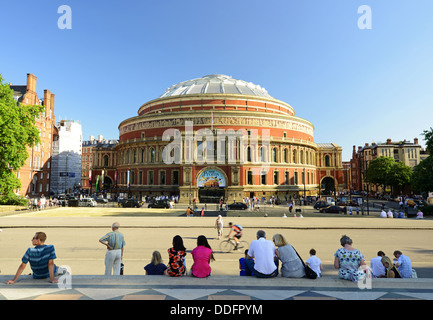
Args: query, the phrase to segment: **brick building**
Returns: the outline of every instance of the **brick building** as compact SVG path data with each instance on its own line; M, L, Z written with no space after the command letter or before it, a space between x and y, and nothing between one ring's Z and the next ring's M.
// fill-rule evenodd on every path
M322 191L329 194L344 187L341 148L334 144L316 144L313 137L314 127L312 123L296 116L293 107L273 97L263 88L257 85L223 75L210 75L202 78L181 82L169 88L158 98L144 104L139 108L137 116L122 121L119 126L119 140L112 155L107 154L108 176L116 184L116 192L138 197L146 195L178 195L183 203L196 199L202 202L216 202L222 197L229 202L238 201L245 197L278 197L282 199L292 196L315 195Z
M37 78L35 75L29 73L27 76L27 81L26 85L17 85L9 84L10 88L14 90L14 99L19 103L30 105L42 105L46 108L36 120L36 126L40 133L40 143L28 149L29 156L24 166L16 173L21 182L21 189L15 191L19 195L32 197L49 196L50 191L51 159L52 155L53 139L55 132L55 120L54 105L55 95L51 93L49 89L45 89L42 99L38 97L36 88Z

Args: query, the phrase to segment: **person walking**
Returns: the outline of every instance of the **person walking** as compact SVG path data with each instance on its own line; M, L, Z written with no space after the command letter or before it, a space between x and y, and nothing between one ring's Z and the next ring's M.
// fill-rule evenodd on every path
M221 215L218 215L218 216L215 223L215 228L217 229L218 235L218 239L219 241L223 234L223 220Z
M119 230L120 225L117 221L112 224L112 231L108 233L98 240L99 242L107 247L107 251L105 257L105 275L108 276L112 274L115 275L120 275L123 256L125 244L124 236Z

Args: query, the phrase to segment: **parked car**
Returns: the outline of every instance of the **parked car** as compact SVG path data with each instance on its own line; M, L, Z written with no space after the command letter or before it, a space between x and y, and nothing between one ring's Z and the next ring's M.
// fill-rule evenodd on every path
M330 206L330 204L328 202L324 201L317 201L314 205L314 209L318 210L319 209Z
M344 212L344 208L337 206L330 206L322 208L320 210L321 213L339 213Z
M122 207L133 207L137 208L142 207L143 204L144 203L135 199L129 199L122 202Z
M156 201L149 203L148 208L170 208L170 204L168 200L156 200Z
M97 205L96 201L92 198L83 198L79 200L79 206L82 207L95 207Z
M247 205L245 203L237 202L238 203L233 203L228 205L228 209L231 210L245 210L247 209Z

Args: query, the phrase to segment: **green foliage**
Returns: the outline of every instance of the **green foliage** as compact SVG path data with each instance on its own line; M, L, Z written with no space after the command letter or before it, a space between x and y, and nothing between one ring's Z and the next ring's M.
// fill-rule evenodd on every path
M43 106L17 104L13 97L13 91L8 84L4 83L2 75L0 73L0 195L10 195L14 189L20 188L20 182L14 172L18 171L24 164L29 155L27 149L29 147L40 142L39 136L39 132L35 125L36 118L39 117L43 110Z
M370 162L365 174L366 182L381 186L384 188L387 186L391 186L399 190L401 190L405 186L411 184L412 173L412 169L401 162L395 162L394 158L388 157L384 157L382 156Z
M424 139L426 142L426 151L430 154L428 155L433 156L433 128L430 128L430 131L426 130L424 130L422 134L423 134L425 138Z
M381 156L381 157L377 158L369 163L368 167L365 172L365 178L366 182L380 186L384 187L388 185L387 181L388 177L392 171L394 164L395 166L395 162L394 158Z
M13 193L9 193L9 194L2 196L0 196L0 205L26 205L28 204L28 200L26 198L19 196L18 196Z
M433 192L433 156L429 156L429 157L422 161L414 169L413 175L412 186L414 190L420 193L425 192Z

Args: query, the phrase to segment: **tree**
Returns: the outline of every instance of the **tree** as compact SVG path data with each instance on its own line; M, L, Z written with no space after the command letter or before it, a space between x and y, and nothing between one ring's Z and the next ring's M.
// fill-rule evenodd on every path
M412 185L415 191L422 193L432 192L433 190L433 128L430 128L430 131L424 130L422 134L424 135L426 143L426 149L429 155L426 159L422 161L414 168Z
M433 191L433 156L429 156L429 157L422 161L414 169L412 182L412 186L414 190L420 193L426 192L425 193Z
M411 167L405 165L405 164L401 162L397 162L393 164L391 171L388 175L386 180L387 185L392 186L395 194L396 188L399 192L403 191L404 187L410 184L411 182L413 172Z
M380 186L384 189L387 185L393 187L394 194L397 188L400 192L406 185L410 184L412 175L412 169L401 162L396 162L392 157L386 157L382 156L370 162L368 167L365 173L365 178L366 182Z
M35 125L36 120L43 111L43 106L17 104L13 97L13 91L8 84L4 83L2 75L0 73L0 196L10 196L13 190L21 187L21 183L15 174L24 164L29 155L27 148L39 143L39 132Z
M389 185L387 180L389 175L392 171L395 162L394 158L381 156L381 157L375 159L370 162L365 172L365 181L371 184L377 185L382 187L384 190L386 186Z
M430 128L430 131L426 130L423 131L422 136L423 134L425 138L424 139L426 142L426 151L430 154L428 155L433 156L433 128Z

